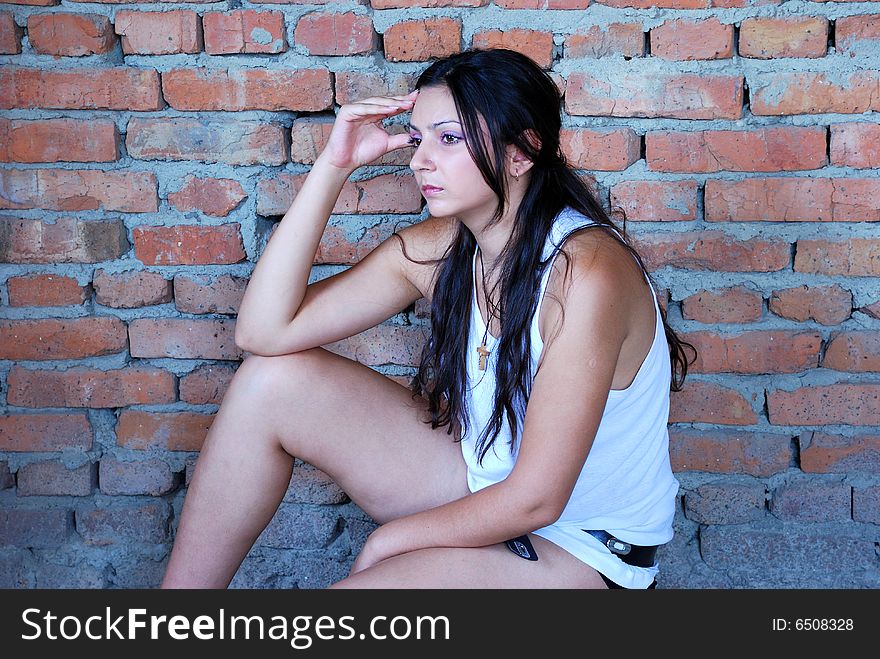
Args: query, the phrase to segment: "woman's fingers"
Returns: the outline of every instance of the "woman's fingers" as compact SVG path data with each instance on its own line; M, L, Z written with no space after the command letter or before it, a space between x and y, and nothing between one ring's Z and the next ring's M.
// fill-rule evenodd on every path
M407 133L402 133L389 136L388 143L388 150L394 150L399 149L410 145L410 135Z

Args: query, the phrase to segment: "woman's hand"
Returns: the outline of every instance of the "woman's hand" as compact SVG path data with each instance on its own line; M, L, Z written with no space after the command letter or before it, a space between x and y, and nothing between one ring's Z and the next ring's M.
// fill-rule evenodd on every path
M410 139L408 134L390 135L381 124L383 119L412 109L418 93L416 90L405 96L372 97L356 102L343 105L338 113L327 144L319 157L331 165L340 169L353 171L359 167L372 162L389 152L406 146Z

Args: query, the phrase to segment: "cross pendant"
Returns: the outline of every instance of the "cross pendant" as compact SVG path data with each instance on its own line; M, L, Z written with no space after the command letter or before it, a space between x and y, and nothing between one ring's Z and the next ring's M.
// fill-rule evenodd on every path
M487 349L485 344L484 344L476 348L476 351L480 354L479 363L479 370L485 371L487 366L487 359L490 353Z

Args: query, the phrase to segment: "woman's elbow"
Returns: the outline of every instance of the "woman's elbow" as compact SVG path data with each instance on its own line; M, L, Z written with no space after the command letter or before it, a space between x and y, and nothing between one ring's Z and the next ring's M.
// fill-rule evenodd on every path
M531 526L535 528L542 528L553 524L560 518L565 507L565 502L559 502L550 498L540 497L536 497L525 503L523 516L529 520Z

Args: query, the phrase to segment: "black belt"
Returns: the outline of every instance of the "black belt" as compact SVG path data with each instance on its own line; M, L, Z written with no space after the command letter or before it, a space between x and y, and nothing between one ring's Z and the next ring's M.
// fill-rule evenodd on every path
M655 561L655 557L658 546L640 546L631 544L621 540L602 530L592 530L582 529L597 539L624 562L631 565L641 567L652 567Z

